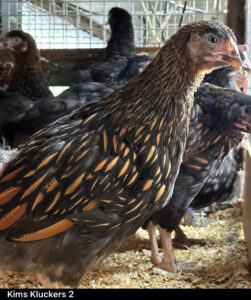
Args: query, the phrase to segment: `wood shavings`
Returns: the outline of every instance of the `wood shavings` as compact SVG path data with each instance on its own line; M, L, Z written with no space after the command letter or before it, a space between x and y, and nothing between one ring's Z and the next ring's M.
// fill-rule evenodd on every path
M184 250L175 249L174 253L177 265L183 269L174 274L159 269L152 265L150 258L151 254L147 231L139 229L135 235L131 237L114 253L104 260L96 267L87 273L82 282L80 288L180 288L184 289L189 288L224 288L228 289L235 288L242 288L247 289L251 288L251 277L247 270L247 252L244 240L241 212L243 201L238 201L233 208L218 212L207 217L201 217L200 220L204 225L203 227L187 226L181 226L188 238L203 239L205 243L204 247L198 244L188 247ZM0 288L41 288L41 286L35 278L35 276L24 276L9 272L0 274Z

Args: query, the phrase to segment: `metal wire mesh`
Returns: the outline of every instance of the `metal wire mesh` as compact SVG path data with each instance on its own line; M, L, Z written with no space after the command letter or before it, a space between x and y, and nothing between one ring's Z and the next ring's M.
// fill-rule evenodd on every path
M135 38L136 46L159 46L166 39L176 31L180 23L185 1L173 1L169 0L151 1L126 0L114 1L103 1L95 0L91 1L81 0L77 1L65 0L34 0L28 1L18 0L2 0L0 10L0 28L2 34L12 29L20 28L34 36L39 48L46 48L50 49L63 48L96 48L105 47L107 41L110 35L110 31L107 22L108 11L115 6L122 7L132 14L135 31ZM202 19L210 19L214 18L225 22L228 0L188 0L183 20L183 24Z

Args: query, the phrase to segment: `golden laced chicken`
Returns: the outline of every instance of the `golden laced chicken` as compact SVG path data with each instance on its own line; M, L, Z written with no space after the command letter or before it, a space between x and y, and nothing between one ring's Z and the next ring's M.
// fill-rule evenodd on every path
M15 66L13 71L12 78L9 85L8 92L20 94L27 97L31 100L35 101L44 98L53 97L53 96L50 90L44 74L42 70L41 59L39 50L37 48L35 41L31 35L20 30L14 30L9 32L5 35L3 45L12 52L15 58Z
M9 163L0 179L0 270L39 274L44 286L51 287L58 283L75 287L79 285L84 274L113 251L129 236L135 232L150 216L168 203L178 174L187 138L189 122L194 93L206 73L227 64L239 69L242 63L240 59L235 37L231 30L221 22L213 21L199 21L184 26L169 38L146 69L119 89L101 101L92 103L76 111L69 117L49 126L35 134L24 144L16 158Z

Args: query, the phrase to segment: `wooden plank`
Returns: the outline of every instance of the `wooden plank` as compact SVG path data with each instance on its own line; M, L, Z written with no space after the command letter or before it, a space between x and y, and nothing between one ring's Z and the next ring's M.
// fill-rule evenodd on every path
M243 72L239 72L234 76L236 77L236 81L239 87L243 93L247 93L248 74L246 71L241 71ZM239 49L247 53L248 53L248 48L247 44L242 44L244 45L238 45Z
M246 26L245 21L246 11L245 13L246 5L246 0L229 0L228 3L227 24L234 32L237 38L238 43L243 44L246 42L245 40L246 32L245 34Z
M245 165L245 176L244 193L244 197L243 218L243 224L245 239L246 244L248 252L248 257L249 269L251 272L251 183L250 185L251 179L251 157L248 152L246 152Z
M244 168L245 172L244 195L243 219L243 225L245 241L248 253L248 267L250 273L251 271L251 183L250 185L251 179L251 159L250 152L246 151ZM244 13L245 15L245 28L244 43L248 45L249 48L251 44L250 34L251 28L251 19L250 15L251 9L251 2L247 0L246 0ZM251 82L249 78L247 78L247 93L250 93L251 86Z
M41 56L46 58L55 62L60 61L68 61L83 62L85 59L88 66L88 60L95 61L101 60L104 57L105 53L105 49L103 48L96 48L98 49L92 48L94 49L42 49L40 50ZM159 49L158 47L138 47L140 48L136 48L136 49L137 54L141 54L143 53L151 55L155 55L156 53Z

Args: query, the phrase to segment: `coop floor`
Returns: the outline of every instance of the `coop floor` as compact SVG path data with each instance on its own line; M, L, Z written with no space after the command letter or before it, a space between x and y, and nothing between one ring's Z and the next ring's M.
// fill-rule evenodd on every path
M150 261L150 252L147 232L141 229L124 244L118 251L111 255L86 275L82 282L81 288L228 288L251 288L251 277L246 270L247 262L247 256L242 227L241 217L242 201L238 201L233 208L228 209L206 217L200 217L200 221L204 223L203 227L185 226L181 226L188 237L205 241L203 245L195 244L186 249L182 250L176 249L174 252L178 267L183 264L183 271L173 274L157 268L152 265ZM41 288L41 286L34 277L19 275L12 273L6 273L1 275L0 280L0 288Z

